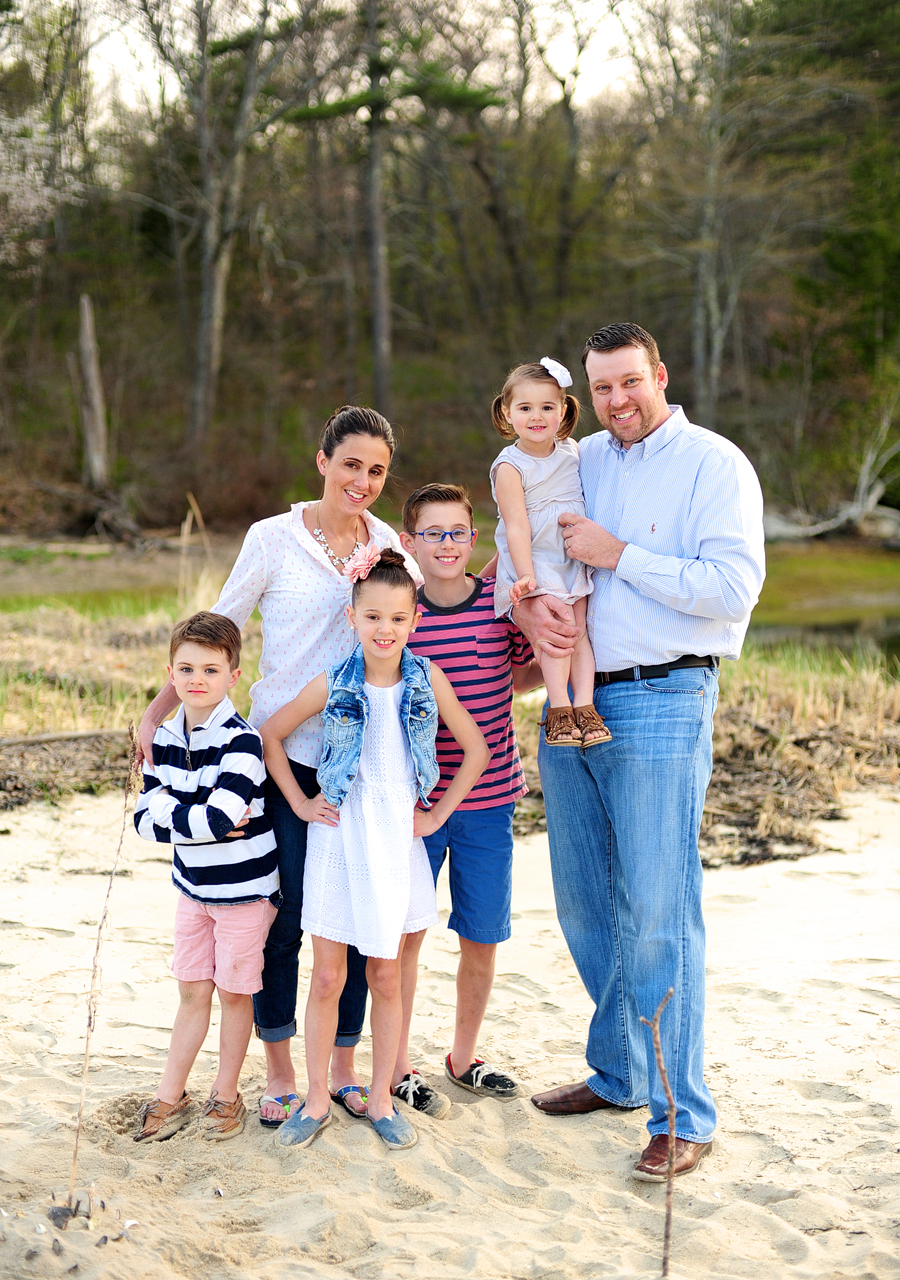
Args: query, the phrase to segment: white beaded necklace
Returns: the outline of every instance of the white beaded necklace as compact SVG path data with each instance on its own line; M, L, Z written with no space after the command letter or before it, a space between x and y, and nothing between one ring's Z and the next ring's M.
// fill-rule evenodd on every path
M361 548L362 544L358 540L348 556L339 557L329 544L323 530L318 525L320 510L320 503L316 504L316 526L313 530L313 535L322 547L339 574L343 575L345 567L352 557Z

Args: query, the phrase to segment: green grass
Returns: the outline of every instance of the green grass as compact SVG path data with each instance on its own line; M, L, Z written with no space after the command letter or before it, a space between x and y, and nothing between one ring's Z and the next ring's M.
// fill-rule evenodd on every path
M776 543L767 546L767 576L759 604L753 614L753 625L789 625L806 626L851 623L866 618L900 614L900 553L863 546L856 542L815 541L803 544Z
M171 616L173 622L179 614L177 595L171 591L136 589L115 589L107 591L68 592L37 595L0 595L0 613L21 613L41 608L58 609L70 609L93 620L101 620L114 617L137 618L160 611Z

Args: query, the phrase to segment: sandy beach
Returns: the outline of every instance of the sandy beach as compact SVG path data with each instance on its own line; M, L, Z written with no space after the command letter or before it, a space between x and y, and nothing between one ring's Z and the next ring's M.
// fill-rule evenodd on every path
M99 914L121 823L121 798L76 796L59 808L37 803L0 816L0 1212L0 1276L165 1279L234 1277L396 1280L641 1278L659 1274L665 1188L633 1181L628 1174L646 1140L646 1111L557 1118L540 1115L528 1101L529 1092L581 1076L589 1005L556 923L545 836L532 836L516 845L513 940L502 946L482 1050L522 1080L522 1097L506 1104L477 1099L444 1080L441 1065L452 1027L457 938L441 924L425 942L413 1041L422 1071L453 1100L446 1120L418 1119L419 1144L408 1152L388 1154L368 1127L338 1112L330 1129L306 1151L282 1150L254 1118L264 1079L262 1047L253 1041L241 1081L251 1117L243 1134L227 1144L206 1144L193 1123L165 1143L137 1147L130 1138L138 1106L158 1081L177 995L167 971L175 899L164 849L140 841L129 828L113 892L76 1185L94 1189L94 1213L59 1232L46 1216L54 1200L65 1201L81 1078L88 988ZM708 973L707 1065L721 1112L715 1149L696 1174L676 1184L671 1274L691 1279L900 1277L900 1132L894 1092L900 1082L900 807L888 793L856 793L846 808L850 819L820 826L829 851L804 859L707 873ZM202 1102L213 1075L214 1028L192 1076L191 1094ZM441 883L442 923L450 906Z

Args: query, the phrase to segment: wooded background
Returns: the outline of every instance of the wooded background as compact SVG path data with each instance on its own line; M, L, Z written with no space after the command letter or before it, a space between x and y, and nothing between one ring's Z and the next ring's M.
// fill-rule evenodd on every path
M607 8L604 0L357 0L0 0L0 450L4 481L87 481L121 495L140 522L155 526L181 520L189 487L211 521L244 523L314 491L314 444L330 410L347 400L381 406L402 434L393 495L428 479L464 480L486 502L488 465L499 449L488 407L510 364L551 354L577 371L584 336L612 320L636 320L655 333L671 375L669 399L744 448L758 468L770 502L811 522L855 519L877 502L899 505L900 271L900 0L633 0ZM128 106L96 76L99 39L120 26L144 50L148 72L137 105ZM587 52L626 59L624 79L585 101L581 80ZM108 428L108 476L91 469L91 412ZM93 386L90 335L84 336L85 293L92 299L101 384Z

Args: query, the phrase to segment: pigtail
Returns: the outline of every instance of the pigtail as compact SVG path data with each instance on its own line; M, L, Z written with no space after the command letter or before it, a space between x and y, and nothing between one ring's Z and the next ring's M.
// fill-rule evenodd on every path
M491 419L494 426L500 435L506 439L515 439L515 432L511 425L507 420L503 413L503 394L501 393L494 398L491 407Z
M563 412L556 438L560 440L570 437L577 426L580 415L580 403L573 394L565 394Z

